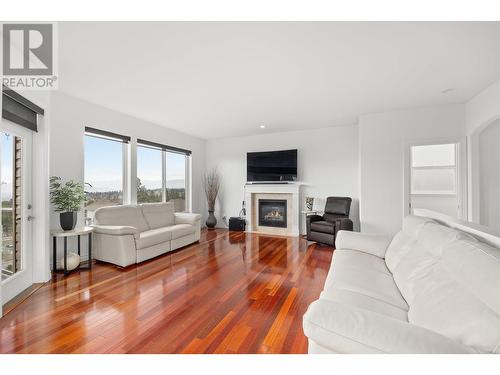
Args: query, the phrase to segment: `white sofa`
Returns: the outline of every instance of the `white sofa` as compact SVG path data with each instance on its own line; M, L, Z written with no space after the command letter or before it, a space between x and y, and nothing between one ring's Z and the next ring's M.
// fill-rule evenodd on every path
M198 214L174 212L174 203L168 202L166 203L154 203L105 207L96 210L94 217L94 257L98 260L111 263L123 267L150 259L170 251L190 244L199 240L201 227L200 220L202 216Z
M430 219L409 215L404 221L402 230L391 240L378 236L343 231L339 232L330 270L319 299L311 304L303 319L304 331L309 340L309 353L500 353L500 250L478 241L466 233L444 226Z

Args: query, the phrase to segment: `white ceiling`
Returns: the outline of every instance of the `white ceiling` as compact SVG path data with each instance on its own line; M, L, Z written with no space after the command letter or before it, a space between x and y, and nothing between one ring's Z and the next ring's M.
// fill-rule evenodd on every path
M359 115L386 110L463 102L500 77L500 22L411 23L367 22L241 22L83 23L66 22L59 25L59 86L62 92L159 124L202 138L212 138L355 124ZM449 88L455 89L445 94L440 93ZM264 123L267 129L259 129Z

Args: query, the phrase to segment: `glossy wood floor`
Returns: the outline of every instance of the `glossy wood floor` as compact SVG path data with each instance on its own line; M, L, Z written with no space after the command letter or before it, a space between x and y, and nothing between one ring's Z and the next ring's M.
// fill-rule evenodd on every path
M307 341L302 330L302 317L308 305L319 296L331 261L332 248L313 244L308 247L305 239L268 236L218 230L203 233L200 243L176 251L142 264L121 270L109 264L97 263L91 272L82 270L65 278L61 275L49 282L0 320L0 353L307 353Z

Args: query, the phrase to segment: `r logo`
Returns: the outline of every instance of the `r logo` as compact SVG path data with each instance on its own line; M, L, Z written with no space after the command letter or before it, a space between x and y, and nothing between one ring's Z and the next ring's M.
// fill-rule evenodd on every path
M3 24L3 36L4 40L3 47L3 74L6 76L53 76L53 24Z

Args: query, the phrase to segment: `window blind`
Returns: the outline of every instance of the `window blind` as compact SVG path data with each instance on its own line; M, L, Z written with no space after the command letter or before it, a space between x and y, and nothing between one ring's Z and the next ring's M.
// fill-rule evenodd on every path
M90 127L85 127L85 131L86 135L94 136L104 138L121 142L125 143L129 143L131 139L130 137L111 132L98 129Z
M175 147L161 144L141 139L137 140L138 145L155 148L170 152L186 155L191 155L193 151L189 150Z
M4 86L2 88L2 117L7 120L31 130L37 132L37 114L44 115L44 110L19 94L14 91Z

